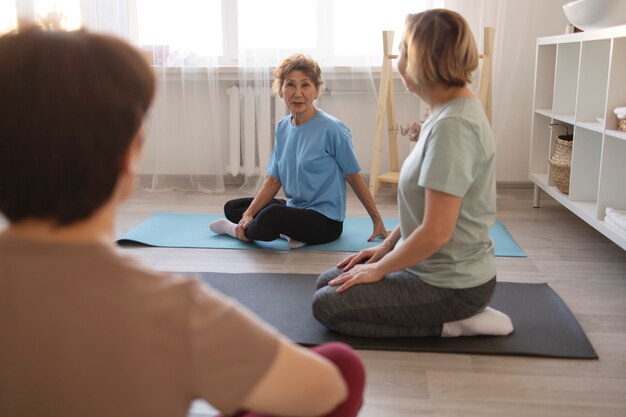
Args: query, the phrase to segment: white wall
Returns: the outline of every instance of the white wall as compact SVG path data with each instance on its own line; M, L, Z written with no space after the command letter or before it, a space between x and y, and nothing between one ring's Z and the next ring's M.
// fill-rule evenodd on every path
M528 164L536 37L563 33L567 22L561 8L564 0L465 0L453 2L452 7L465 15L472 24L478 43L482 46L482 35L480 27L488 25L497 27L494 62L493 97L493 125L497 148L497 180L501 182L528 182ZM218 133L211 127L202 103L211 102L207 88L185 88L184 110L181 104L182 93L178 81L171 81L158 93L157 104L159 119L166 117L167 121L161 120L155 121L149 134L146 155L140 173L153 173L157 164L161 173L174 174L213 174L226 171L226 164L213 164L211 155L216 152L222 155L221 161L228 161L227 124L223 121ZM374 94L335 94L321 96L318 102L320 108L344 121L352 130L356 152L364 173L369 173L377 103ZM395 80L397 123L405 124L422 119L423 107L417 97L406 94L400 80ZM331 90L339 92L370 90L370 84L350 81L327 74L327 84ZM228 104L225 89L237 80L221 81L219 88L219 120L226 120ZM401 160L409 153L409 140L399 135L399 151ZM216 135L224 139L221 145L206 145L201 138ZM381 171L388 170L388 152L384 146ZM187 81L188 86L196 82L206 87L206 81L200 77L197 81ZM378 87L378 79L373 82Z
M482 45L482 26L496 26L496 38L494 56L493 95L493 130L496 143L497 159L496 179L500 182L528 182L528 162L529 158L535 59L536 37L563 34L567 23L562 7L566 0L446 0L446 6L461 13L470 23L478 44Z

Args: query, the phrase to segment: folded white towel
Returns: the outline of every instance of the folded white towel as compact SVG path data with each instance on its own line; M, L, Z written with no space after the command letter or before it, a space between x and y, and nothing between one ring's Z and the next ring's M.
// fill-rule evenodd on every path
M626 210L618 210L610 207L606 207L605 212L606 216L604 221L609 221L616 226L626 232Z
M614 109L614 113L618 116L617 117L621 119L626 118L626 107L618 107Z

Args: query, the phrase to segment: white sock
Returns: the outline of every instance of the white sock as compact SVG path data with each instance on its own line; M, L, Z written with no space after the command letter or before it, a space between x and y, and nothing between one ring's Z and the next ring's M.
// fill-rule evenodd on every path
M306 243L295 240L283 234L280 234L279 237L284 240L286 240L290 249L294 249L302 247L306 245Z
M292 238L287 237L287 240L288 246L290 249L294 249L302 247L306 245L306 243L292 239Z
M510 334L513 330L513 326L509 317L505 314L497 310L487 307L482 311L475 315L465 319L446 323L443 324L442 337L472 336L477 335L481 335L504 336Z
M306 245L306 243L295 240L286 235L278 235L280 238L287 241L287 246L291 249L296 249L300 248L305 245Z
M214 221L209 225L210 230L217 234L227 234L231 236L237 238L235 229L237 225L233 223L226 219L222 218Z

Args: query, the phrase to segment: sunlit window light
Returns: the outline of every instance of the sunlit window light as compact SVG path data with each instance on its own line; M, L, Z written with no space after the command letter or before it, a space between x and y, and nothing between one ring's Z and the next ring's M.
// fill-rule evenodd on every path
M440 7L443 1L421 0L385 0L384 7L364 7L365 3L361 0L338 0L333 2L335 19L334 30L334 54L341 56L379 56L382 52L382 31L387 30L394 31L393 49L391 53L398 54L398 46L404 30L404 24L407 14L420 12L432 7Z
M17 20L15 4L14 0L0 0L0 34L3 34L15 29L17 26Z
M300 0L296 2L292 0L238 0L238 17L239 47L247 49L307 49L317 47L317 2L313 0Z
M223 54L221 0L179 0L175 2L168 0L137 0L137 15L138 41L141 48L154 52L154 60L156 64L179 65L197 64L204 57L219 56Z
M34 0L35 12L37 21L40 25L50 29L58 29L73 30L81 27L80 0Z

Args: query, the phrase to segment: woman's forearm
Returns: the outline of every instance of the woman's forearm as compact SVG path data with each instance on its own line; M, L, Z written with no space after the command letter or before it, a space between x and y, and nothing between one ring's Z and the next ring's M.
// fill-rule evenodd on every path
M433 239L431 235L421 227L415 230L404 242L400 247L395 247L395 243L399 240L399 232L400 227L399 225L388 239L398 232L398 237L395 241L393 250L388 253L384 258L377 262L377 269L384 275L405 269L418 263L426 259L436 252L442 246L439 242Z
M374 200L363 180L359 172L352 174L348 174L345 176L347 181L366 210L373 221L382 221L382 217L379 212L377 208Z
M401 236L401 234L400 225L398 225L389 235L383 242L382 244L387 247L390 251L394 249Z
M257 193L248 208L243 214L253 217L263 208L268 205L271 200L276 196L281 187L281 183L279 179L269 176L267 176L258 192Z
M459 197L426 188L425 196L425 211L422 223L406 238L401 246L396 248L380 260L377 268L386 275L391 272L402 270L418 263L430 257L450 240L456 228L456 224L462 201ZM399 233L399 226L392 234Z

